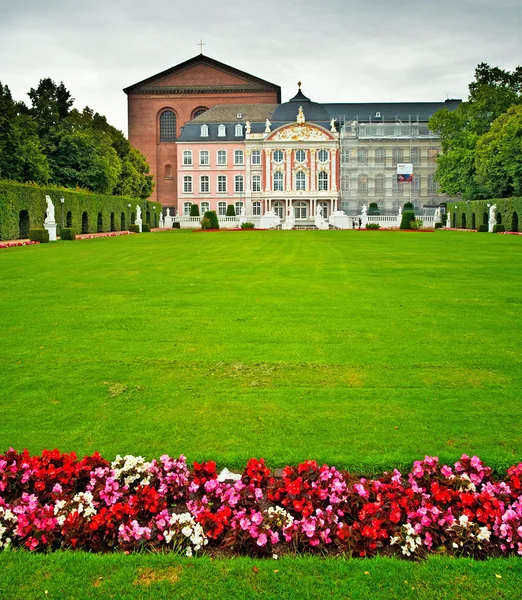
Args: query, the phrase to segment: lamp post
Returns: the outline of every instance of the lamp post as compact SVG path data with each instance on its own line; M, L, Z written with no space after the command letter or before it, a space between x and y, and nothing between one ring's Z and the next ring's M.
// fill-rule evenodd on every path
M64 201L65 201L63 197L61 198L60 199L61 206L62 218L62 228L64 228Z

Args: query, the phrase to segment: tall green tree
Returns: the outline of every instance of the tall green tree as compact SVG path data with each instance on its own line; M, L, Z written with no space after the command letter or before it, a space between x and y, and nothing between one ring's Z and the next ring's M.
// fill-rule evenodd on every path
M484 185L483 178L477 175L476 158L477 145L480 138L490 130L493 122L513 105L521 102L522 80L522 67L518 67L512 72L502 70L497 67L492 67L485 63L481 63L476 68L474 81L469 84L469 99L452 112L446 109L436 112L429 121L430 129L440 135L443 152L438 159L437 177L441 191L450 195L460 194L467 199L485 198L490 194Z
M3 86L0 82L0 178L9 179L22 182L27 181L43 184L48 183L50 176L50 169L44 149L38 134L36 124L32 118L24 113L22 105L14 101L8 86Z
M500 197L522 196L522 103L513 106L505 113L496 119L489 131L478 139L476 153L476 164L477 178L490 197Z

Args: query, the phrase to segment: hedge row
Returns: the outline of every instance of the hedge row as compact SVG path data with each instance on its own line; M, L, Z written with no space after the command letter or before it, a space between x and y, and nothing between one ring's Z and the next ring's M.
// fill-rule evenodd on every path
M479 230L481 225L487 225L489 217L489 209L488 204L492 205L496 204L497 223L504 226L506 231L521 231L522 223L520 222L522 218L522 198L507 198L505 199L496 199L465 201L453 201L447 202L447 209L451 214L451 223L452 227L460 228L475 229Z
M62 227L74 229L76 233L91 233L127 230L130 224L135 222L137 204L141 207L143 223L149 223L153 227L158 226L161 207L159 203L137 199L97 194L85 191L76 191L52 186L42 187L31 184L24 184L8 181L0 181L0 240L9 240L27 238L30 229L39 229L43 227L47 207L45 197L49 194L55 207L55 218L57 225L57 235L59 235ZM59 200L64 199L63 207Z

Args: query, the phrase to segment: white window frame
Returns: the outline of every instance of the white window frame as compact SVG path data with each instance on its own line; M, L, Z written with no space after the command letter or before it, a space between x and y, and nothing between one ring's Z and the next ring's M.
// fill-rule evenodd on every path
M237 216L241 215L241 210L243 206L243 201L236 201L234 204L235 211L236 215Z
M285 209L286 211L285 204L281 201L277 201L272 203L272 209L280 218L284 218L285 216Z
M209 130L208 125L204 124L203 124L200 129L200 137L208 137L209 135Z
M240 124L236 124L235 129L235 136L238 137L242 137L243 135L243 126Z
M217 166L226 166L227 164L227 151L225 150L218 150L217 153L216 158L217 162Z
M296 162L302 164L306 162L306 152L302 149L297 149L295 153L295 158ZM302 159L299 158L299 156L302 156Z
M256 201L252 203L252 212L253 216L261 216L261 203L260 201Z
M200 150L199 155L199 162L200 166L210 166L210 154L208 150ZM206 157L206 160L204 160L204 157Z
M306 219L308 215L308 208L307 203L306 203L302 201L299 201L294 204L294 210L295 218L298 219Z
M192 176L188 175L184 175L186 176L183 176L183 193L188 194L194 193L193 192L193 185Z
M243 193L244 191L244 179L243 175L236 175L234 179L234 189L235 193Z
M244 165L244 154L243 150L235 150L234 153L234 165L240 165L240 166Z
M318 153L318 160L320 163L324 163L328 162L329 154L329 152L325 149L321 149Z
M272 155L273 161L279 164L281 164L284 160L284 154L281 149L277 149L275 150L274 150ZM279 157L280 155L280 160L277 160L276 156Z
M226 137L226 127L224 124L220 124L219 126L218 124L218 137Z
M298 171L295 175L295 190L298 191L305 191L306 189L306 175L303 171Z
M210 210L210 202L206 201L202 202L201 201L200 210L201 216L204 216L205 212L211 211Z
M252 150L251 159L251 164L254 165L261 165L261 150Z
M200 178L200 193L210 193L210 177L207 175L202 175Z
M220 193L227 193L227 177L224 175L219 175L217 178L217 192Z
M281 192L284 191L284 180L283 173L279 171L278 171L273 174L273 191ZM277 181L276 179L277 176Z
M226 216L227 207L227 203L225 202L218 202L218 216Z
M319 171L318 176L318 191L328 191L329 187L329 174L325 171Z
M192 151L190 150L183 150L183 166L192 166L193 164L193 160Z
M261 192L261 175L255 173L252 177L252 192Z
M190 216L190 212L192 204L191 202L184 202L183 205L183 216Z

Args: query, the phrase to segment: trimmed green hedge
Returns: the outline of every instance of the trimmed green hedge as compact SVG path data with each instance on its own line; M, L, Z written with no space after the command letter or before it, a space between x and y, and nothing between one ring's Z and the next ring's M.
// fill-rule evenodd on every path
M57 235L61 237L62 226L86 233L94 233L98 231L108 232L112 230L118 231L128 229L131 222L131 214L136 212L136 205L140 205L144 213L150 212L157 217L161 208L161 204L143 200L98 194L85 191L79 191L53 186L42 187L31 184L24 184L8 181L0 181L0 240L10 240L28 237L29 230L43 227L46 209L45 195L50 195L55 207L55 218L57 225ZM59 202L64 197L64 203Z
M457 226L462 226L464 214L464 222L470 224L475 223L480 231L480 224L487 224L488 220L489 209L488 204L497 206L497 223L504 225L506 231L520 231L519 221L522 214L522 198L518 197L512 198L464 201L447 201L447 209L454 215Z
M76 238L75 230L71 228L63 228L62 227L60 236L61 240L75 240Z
M135 224L131 224L130 226L129 224L128 230L134 233L140 233L139 225Z
M145 223L143 224L142 225L142 232L149 232L151 231L151 227L150 224Z
M42 243L49 243L49 233L47 229L43 228L41 229L33 229L28 232L28 236L31 241L36 241Z

